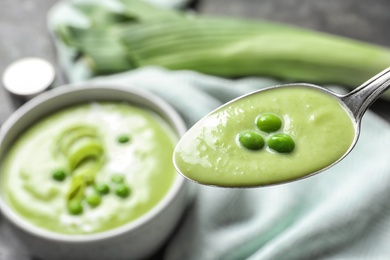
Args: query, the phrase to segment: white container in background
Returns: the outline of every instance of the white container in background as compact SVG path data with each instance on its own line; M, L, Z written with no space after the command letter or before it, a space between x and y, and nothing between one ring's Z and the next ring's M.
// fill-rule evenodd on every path
M3 85L6 90L13 94L29 99L43 92L52 86L55 79L55 70L53 65L49 62L43 59L34 57L28 57L17 60L13 62L4 70L2 78Z

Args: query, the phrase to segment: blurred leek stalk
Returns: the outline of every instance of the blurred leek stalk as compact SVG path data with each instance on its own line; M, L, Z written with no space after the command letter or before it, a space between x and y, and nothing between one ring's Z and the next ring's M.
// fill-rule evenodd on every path
M90 20L90 25L87 29L63 24L56 27L56 32L65 44L77 50L78 56L86 62L95 75L111 74L150 65L160 66L173 70L192 70L208 74L226 77L261 76L268 76L288 81L302 81L321 84L322 83L335 84L352 87L356 87L390 65L390 49L367 43L332 35L275 23L262 21L211 17L187 13L182 11L161 9L138 0L122 0L123 9L119 12L95 4L80 4L75 7Z

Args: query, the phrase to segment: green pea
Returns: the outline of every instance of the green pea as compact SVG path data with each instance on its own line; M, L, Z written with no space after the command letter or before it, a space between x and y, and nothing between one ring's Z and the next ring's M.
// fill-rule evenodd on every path
M125 198L130 194L130 191L129 187L124 184L120 184L116 187L115 191L116 195L120 197Z
M86 197L86 200L88 204L92 207L96 207L100 205L101 201L101 198L99 194L93 193L95 194L92 194Z
M52 175L52 178L57 181L63 181L65 180L67 175L65 171L61 169L54 171Z
M242 146L243 146L248 149L253 150L257 150L262 149L265 143L264 138L258 133L257 132L248 130L241 133L239 135L238 139Z
M277 116L273 114L263 114L258 117L256 123L259 130L269 133L274 132L280 129L282 125L282 120Z
M68 203L67 208L68 206L68 212L73 215L79 215L83 213L83 208L80 200L70 200Z
M118 136L117 141L120 143L126 143L130 141L130 140L129 136L123 134L123 135Z
M116 174L111 177L111 181L115 183L123 183L124 181L124 176L121 174Z
M272 149L280 153L289 153L293 151L295 147L295 143L291 137L287 134L276 134L272 136L271 136L269 140L268 141L268 146Z
M105 195L109 193L110 189L108 185L103 183L97 183L99 184L95 184L94 187L95 191L102 195Z

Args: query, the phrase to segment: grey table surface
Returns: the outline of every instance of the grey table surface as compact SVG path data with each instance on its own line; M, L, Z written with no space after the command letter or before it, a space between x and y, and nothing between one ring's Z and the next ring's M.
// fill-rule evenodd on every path
M390 34L388 30L390 23L390 0L373 0L369 1L361 0L268 0L201 0L196 5L197 11L207 14L252 18L282 22L331 33L390 47ZM57 79L56 84L62 84L66 82L57 63L55 50L48 33L46 23L46 15L49 10L58 0L0 0L0 73L2 73L6 66L13 61L19 58L30 56L40 57L46 59L55 65L57 72ZM0 260L22 260L33 258L22 247L0 215ZM22 102L8 94L0 83L0 124L6 120L10 115ZM370 108L390 123L390 105L388 101L379 100Z

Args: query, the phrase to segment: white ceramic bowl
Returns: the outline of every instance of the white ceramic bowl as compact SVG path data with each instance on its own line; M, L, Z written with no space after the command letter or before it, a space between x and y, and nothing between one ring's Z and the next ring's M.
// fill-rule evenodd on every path
M161 247L175 227L185 209L189 198L187 184L183 178L178 175L168 193L153 209L136 220L115 229L95 234L81 235L67 235L51 232L37 227L25 221L17 214L13 210L1 196L0 191L0 209L13 228L15 232L33 255L45 259L52 260L69 259L73 260L80 259L86 260L113 259L117 260L124 259L138 259L148 257ZM150 93L127 87L115 86L85 86L64 86L56 88L32 99L19 109L5 122L0 131L0 163L10 147L18 136L33 123L50 113L68 106L91 101L126 101L132 104L148 108L157 113L174 129L179 137L186 131L186 126L176 111L164 101Z

